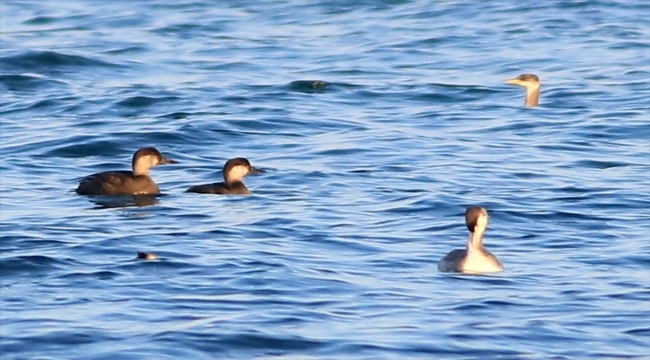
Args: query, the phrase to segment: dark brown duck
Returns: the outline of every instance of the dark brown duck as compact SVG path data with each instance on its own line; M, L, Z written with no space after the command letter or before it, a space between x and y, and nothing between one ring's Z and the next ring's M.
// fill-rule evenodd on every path
M243 179L246 175L263 172L263 170L253 167L246 158L235 158L227 161L223 167L223 171L224 182L198 185L190 187L187 192L197 193L220 194L239 194L246 195L251 193L244 184Z
M98 173L90 175L82 179L77 187L76 192L81 195L144 195L159 194L160 190L149 174L150 168L157 165L166 164L173 164L178 162L162 156L158 150L152 147L144 147L135 152L132 159L132 171L111 171Z

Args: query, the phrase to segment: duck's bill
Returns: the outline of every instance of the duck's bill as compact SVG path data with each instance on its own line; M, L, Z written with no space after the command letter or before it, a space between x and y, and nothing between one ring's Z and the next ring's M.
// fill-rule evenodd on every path
M266 171L260 168L253 167L251 166L250 174L254 174L265 173Z
M162 164L178 164L178 162L169 158L167 158L163 157L161 162L159 163Z

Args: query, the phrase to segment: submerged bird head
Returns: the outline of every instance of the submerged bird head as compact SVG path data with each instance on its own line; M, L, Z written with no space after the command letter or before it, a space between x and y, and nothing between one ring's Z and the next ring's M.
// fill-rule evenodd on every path
M241 182L244 177L250 174L258 173L263 172L263 170L253 167L250 163L246 158L234 158L227 161L223 169L223 176L226 183L230 184L234 182Z
M139 149L133 156L132 163L133 172L135 176L142 175L149 175L149 169L154 166L164 164L173 164L177 163L177 162L168 158L163 157L160 152L156 149L152 147L147 147Z
M540 81L538 76L534 74L522 74L515 78L506 80L503 82L513 85L517 85L525 88L526 92L526 97L525 106L537 106L539 102L540 89L541 85Z

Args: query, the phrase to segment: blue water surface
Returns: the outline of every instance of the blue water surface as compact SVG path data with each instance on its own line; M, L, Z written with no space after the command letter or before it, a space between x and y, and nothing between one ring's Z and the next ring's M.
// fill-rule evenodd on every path
M440 359L650 359L650 4L646 1L528 2L447 2L378 0L313 2L293 1L7 1L0 3L0 353L3 359ZM99 171L128 169L133 151L151 145L180 163L151 170L163 194L148 199L79 196L73 192L80 177ZM486 206L491 218L484 243L505 265L506 273L488 276L439 274L436 261L467 240L463 211L472 204ZM241 155L267 172L245 179L253 196L216 196L184 193L190 185L219 181L224 161ZM502 82L523 73L535 73L543 80L540 107L524 108L524 90ZM159 260L137 260L136 251L155 252Z

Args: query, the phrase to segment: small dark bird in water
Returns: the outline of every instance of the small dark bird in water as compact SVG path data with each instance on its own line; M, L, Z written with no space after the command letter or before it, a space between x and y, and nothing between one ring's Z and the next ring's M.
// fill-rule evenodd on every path
M521 86L525 88L526 92L525 106L530 107L538 106L539 103L541 84L538 76L533 74L522 74L515 78L505 80L505 82L509 84Z
M465 249L457 249L452 251L443 258L438 264L439 271L446 272L456 272L476 274L504 271L504 267L496 257L483 246L483 235L487 227L488 221L488 214L486 209L482 207L476 206L467 208L465 216L466 220L466 225L470 232L470 235Z
M132 159L132 171L111 171L98 173L90 175L82 179L77 187L76 192L81 195L144 195L159 194L160 191L158 187L149 175L150 168L157 165L166 164L175 164L177 162L162 156L158 150L152 147L144 147L135 152Z
M224 182L198 185L190 187L186 192L198 193L221 194L250 194L250 191L246 187L242 181L245 176L251 174L264 172L263 170L253 167L246 158L235 158L227 161L223 167L223 171Z
M137 252L137 257L138 259L149 260L155 260L159 258L154 254L153 253Z

